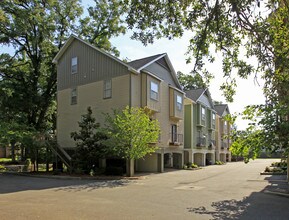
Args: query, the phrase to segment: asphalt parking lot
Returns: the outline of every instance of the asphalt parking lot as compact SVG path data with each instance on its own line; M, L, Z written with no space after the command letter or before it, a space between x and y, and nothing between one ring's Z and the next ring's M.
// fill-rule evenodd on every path
M71 180L40 178L0 174L0 220L13 219L100 219L198 219L274 219L278 220L289 219L289 197L269 193L274 189L287 189L288 185L285 180L285 176L261 176L260 172L274 160L270 159L259 159L246 164L242 162L229 163L221 166L208 166L203 169L194 171L182 170L171 171L159 174L147 174L144 179L136 180L110 180L106 181L86 180Z

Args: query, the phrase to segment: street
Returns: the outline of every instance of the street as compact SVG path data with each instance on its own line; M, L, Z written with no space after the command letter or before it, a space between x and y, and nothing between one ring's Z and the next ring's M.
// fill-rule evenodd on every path
M273 159L259 159L246 164L239 162L234 162L219 166L215 165L206 167L200 170L176 170L158 174L147 174L146 178L138 180L116 180L106 181L84 180L68 180L28 177L0 174L0 220L13 219L70 219L180 219L221 219L249 219L276 220L289 219L289 197L284 197L268 193L271 187L276 187L280 184L286 185L284 178L267 176L261 176L260 172L270 165Z

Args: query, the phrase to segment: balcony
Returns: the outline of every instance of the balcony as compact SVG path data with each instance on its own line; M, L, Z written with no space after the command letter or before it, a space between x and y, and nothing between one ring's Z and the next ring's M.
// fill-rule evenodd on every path
M228 144L227 143L222 141L221 145L221 149L224 150L224 149L228 149Z
M196 144L197 148L201 148L206 146L206 138L202 137L204 138L200 137L197 137L197 146Z
M211 150L215 147L213 146L216 146L216 141L214 140L210 140L209 142L208 149Z
M178 146L183 144L183 134L174 133L170 133L170 138L171 136L169 144L172 145Z

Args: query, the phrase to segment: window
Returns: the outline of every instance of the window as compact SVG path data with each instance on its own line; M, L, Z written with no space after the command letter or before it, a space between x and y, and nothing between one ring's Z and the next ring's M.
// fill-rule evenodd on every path
M150 98L157 101L159 97L158 98L159 94L159 84L155 82L151 81L150 86Z
M183 101L182 96L178 95L176 96L177 98L177 108L180 112L182 109L182 105Z
M104 83L104 99L107 99L112 97L112 81L110 80L105 80Z
M171 136L172 139L173 144L175 142L177 142L177 125L173 124L175 125L172 125L172 138Z
M215 113L212 113L212 124L215 125L216 116Z
M227 132L227 121L224 121L224 132Z
M205 121L206 113L206 109L203 107L201 107L201 118L204 122Z
M71 60L71 74L73 74L77 73L77 66L78 62L77 57L73 57Z
M77 89L75 88L74 87L71 91L71 105L73 105L77 104Z

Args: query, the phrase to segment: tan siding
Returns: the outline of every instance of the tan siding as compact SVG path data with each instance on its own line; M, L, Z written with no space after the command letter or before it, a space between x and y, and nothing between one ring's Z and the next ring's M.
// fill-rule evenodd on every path
M161 96L160 94L162 93L162 89L160 85L160 81L156 79L151 76L148 75L147 78L147 90L146 94L147 98L147 107L152 110L157 112L161 111ZM159 100L157 101L150 98L150 84L151 82L155 82L155 83L159 84Z
M78 93L77 101L78 99L77 105L70 105L70 101L71 89L66 89L58 92L58 102L57 129L58 133L57 134L58 143L65 148L71 147L75 147L75 143L70 137L71 132L79 130L78 122L81 118L81 115L85 114L87 107L91 106L93 113L98 121L102 124L104 123L104 116L102 113L112 113L112 108L117 109L122 109L129 105L129 75L123 75L125 76L117 77L112 79L112 98L108 99L103 99L103 81L101 81L80 86L77 87Z
M141 76L141 101L142 107L148 106L147 105L147 75L142 73Z
M69 88L72 86L77 86L86 84L114 77L124 75L129 73L127 67L121 64L107 56L103 54L83 43L75 39L58 62L57 74L58 90L61 90ZM78 58L78 70L76 74L71 74L71 60L74 56Z
M142 94L141 87L142 87L141 83L141 75L139 74L140 75L131 74L131 89L132 101L131 105L135 107L141 107Z

